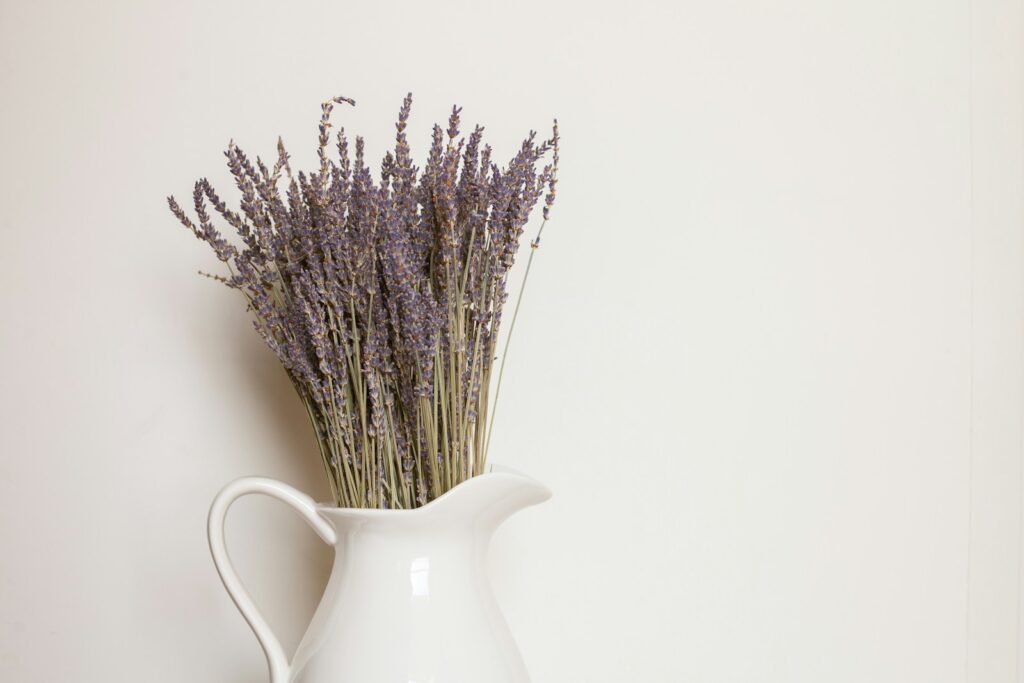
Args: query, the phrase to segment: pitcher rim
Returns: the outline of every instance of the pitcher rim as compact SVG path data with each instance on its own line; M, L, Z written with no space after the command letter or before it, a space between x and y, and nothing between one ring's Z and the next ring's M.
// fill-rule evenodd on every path
M433 500L421 506L414 508L397 508L393 509L377 508L342 507L326 502L316 502L316 510L321 513L348 513L362 516L381 517L394 517L398 516L409 517L426 514L476 481L498 477L507 477L520 480L525 484L529 484L544 490L544 499L551 497L551 492L549 488L536 479L517 470L498 464L490 464L484 473L469 478L461 482Z

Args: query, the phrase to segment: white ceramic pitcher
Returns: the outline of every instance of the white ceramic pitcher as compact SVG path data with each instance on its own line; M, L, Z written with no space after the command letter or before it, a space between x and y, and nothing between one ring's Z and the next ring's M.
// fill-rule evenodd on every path
M423 507L410 510L389 510L340 508L315 503L311 497L277 480L254 477L240 479L226 486L213 501L208 522L209 543L216 567L226 588L263 647L269 666L271 683L523 683L529 680L524 663L491 591L485 568L485 556L492 532L512 513L550 498L550 490L533 479L509 470L500 469L469 479ZM336 556L330 579L310 625L291 662L230 564L224 541L224 518L231 503L241 496L255 493L268 495L290 504L326 543L335 547Z

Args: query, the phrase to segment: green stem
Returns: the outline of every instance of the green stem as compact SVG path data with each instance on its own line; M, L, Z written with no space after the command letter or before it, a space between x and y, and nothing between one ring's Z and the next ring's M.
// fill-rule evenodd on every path
M495 391L494 400L490 407L491 412L484 449L483 458L486 460L493 429L502 382L510 344L514 330L534 256L539 247L539 243L542 233L547 221L543 220L536 237L531 244L531 250L518 294L502 355Z

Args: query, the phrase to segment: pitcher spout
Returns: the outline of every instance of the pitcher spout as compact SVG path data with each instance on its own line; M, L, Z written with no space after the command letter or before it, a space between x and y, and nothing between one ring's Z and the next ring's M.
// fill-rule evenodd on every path
M472 478L458 485L426 506L436 515L473 521L482 527L496 528L511 515L522 509L548 500L552 494L550 489L533 478L511 469L493 465L486 473Z

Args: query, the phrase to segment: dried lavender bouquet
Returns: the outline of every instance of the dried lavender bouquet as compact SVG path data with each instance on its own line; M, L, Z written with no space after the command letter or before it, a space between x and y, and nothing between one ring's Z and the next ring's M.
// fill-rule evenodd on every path
M356 102L339 96L321 105L317 171L294 173L280 139L273 167L251 159L232 142L226 152L228 167L241 194L240 212L229 208L205 178L194 184L195 221L169 196L170 210L196 237L208 243L227 268L226 275L209 275L244 294L254 315L254 327L282 363L308 413L337 505L346 507L411 508L425 504L466 479L484 472L493 414L489 399L501 314L508 295L508 277L531 211L544 194L543 218L546 223L556 193L559 135L556 121L551 139L539 141L533 131L504 168L491 161L491 147L482 143L483 128L478 125L466 139L460 133L460 108L454 106L446 130L435 124L429 156L422 171L412 163L406 132L412 100L410 93L399 110L394 150L385 155L377 182L365 162L363 138L356 136L353 156L343 128L335 136L337 154L329 153L331 112L336 104ZM209 205L241 238L229 242L213 223Z

